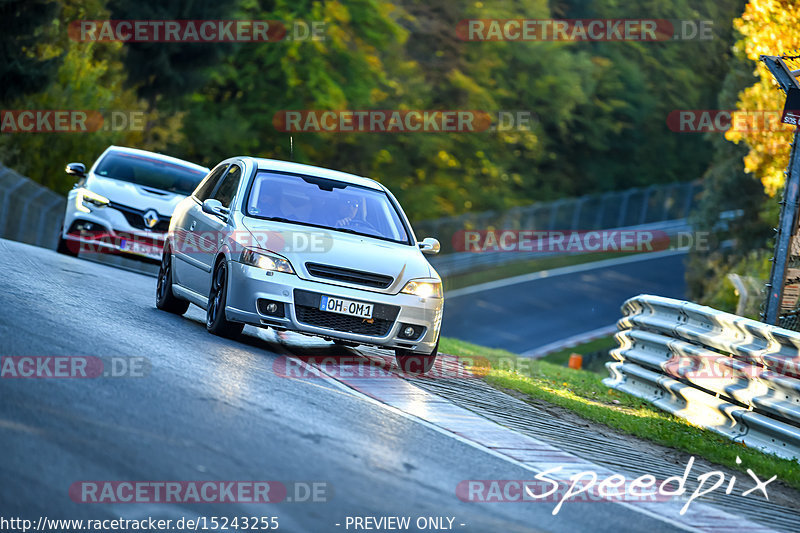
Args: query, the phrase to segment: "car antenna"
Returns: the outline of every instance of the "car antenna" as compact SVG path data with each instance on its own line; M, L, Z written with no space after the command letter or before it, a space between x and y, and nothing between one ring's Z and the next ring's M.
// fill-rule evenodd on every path
M293 161L293 137L294 136L290 135L290 161L294 162Z

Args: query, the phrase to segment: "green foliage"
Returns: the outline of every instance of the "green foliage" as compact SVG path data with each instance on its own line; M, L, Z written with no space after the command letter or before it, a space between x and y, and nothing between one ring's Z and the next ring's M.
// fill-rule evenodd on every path
M61 61L54 80L43 91L25 94L14 100L12 109L59 110L95 110L107 116L113 110L127 112L143 111L143 106L132 91L122 90L121 83L125 75L119 58L122 46L118 43L82 43L71 41L64 34L47 45L61 51ZM75 179L63 173L66 162L79 161L89 165L110 144L140 146L141 132L127 130L115 131L101 129L93 132L17 133L0 136L0 160L24 175L55 190L63 193L73 185ZM73 17L99 18L108 17L100 2L75 2L63 2L59 24L64 28Z
M759 282L762 288L769 278L774 234L773 229L778 223L780 206L776 198L768 197L767 192L774 193L782 187L782 174L790 147L790 138L785 131L757 131L747 132L729 131L726 137L737 144L715 137L712 142L715 150L711 165L704 175L705 185L703 197L694 216L697 229L717 233L716 245L707 250L692 251L687 273L690 298L722 310L734 312L738 298L727 274L734 273ZM784 46L783 35L793 35L795 12L787 5L771 4L766 8L756 1L748 4L746 13L734 25L745 33L736 35L735 55L729 59L728 73L719 96L719 108L724 109L754 110L759 109L777 110L782 104L782 92L774 90L769 73L754 62L758 53L781 53L775 46ZM752 296L745 313L752 318L759 318L759 308L765 297L760 292ZM731 209L741 209L741 215L721 230L717 223L720 213ZM762 22L760 18L770 19L769 25ZM721 242L731 245L722 249ZM771 20L779 12L778 20ZM792 20L783 20L784 15Z
M149 43L127 43L123 60L127 74L127 86L135 87L139 96L147 101L151 110L155 108L156 102L161 101L162 108L175 109L185 96L204 84L210 71L230 47L226 44L172 43L155 42ZM235 0L196 0L189 2L182 0L108 0L108 7L111 19L118 20L189 20L202 17L209 19L228 19Z
M764 284L769 280L772 252L762 249L748 252L742 255L718 252L690 258L688 270L689 287L699 295L698 300L704 304L719 310L735 314L740 295L728 276L733 273L746 278L749 293L743 316L758 320L764 298L763 293Z
M665 126L666 117L673 109L711 108L723 79L731 37L730 20L741 11L741 0L728 0L700 9L685 0L676 4L653 0L627 3L572 0L550 4L544 0L509 0L458 4L447 0L256 1L236 0L183 2L178 0L58 0L63 12L55 23L61 30L51 52L65 55L58 79L41 92L24 91L17 105L77 109L134 108L149 112L146 132L109 132L70 138L62 134L21 134L0 142L0 158L61 191L67 183L51 174L71 160L89 161L110 142L160 150L210 166L235 153L296 160L377 178L393 190L414 220L488 209L502 209L561 197L697 177L711 160L710 142L698 136L672 133ZM621 17L714 18L715 40L697 43L467 42L459 39L455 27L465 18ZM227 19L282 20L291 30L295 21L325 21L324 39L222 45L206 43L162 44L79 43L66 39L66 26L71 20L120 18ZM528 130L446 133L280 132L272 122L277 112L288 110L368 110L461 110L530 112L534 118ZM47 156L41 155L44 146L52 147Z
M711 21L713 30L711 40L670 40L662 42L628 42L582 43L576 48L591 52L597 67L591 82L594 86L593 99L575 110L576 122L563 137L558 172L582 177L582 189L590 192L694 179L702 174L708 166L713 150L710 142L699 134L672 132L666 126L666 118L672 111L714 108L717 96L728 69L729 48L733 39L731 21L740 14L744 5L743 1L701 3L682 0L671 2L652 1L622 2L615 0L562 0L553 6L554 13L565 18L633 18Z
M44 44L51 35L59 6L57 2L49 0L0 0L0 56L2 60L0 64L0 102L4 106L20 95L32 93L41 90L52 80L60 59L58 55L45 53Z

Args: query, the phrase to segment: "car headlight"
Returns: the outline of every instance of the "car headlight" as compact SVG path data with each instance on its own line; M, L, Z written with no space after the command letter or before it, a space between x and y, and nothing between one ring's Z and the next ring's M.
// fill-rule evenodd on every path
M105 207L110 203L109 199L96 193L84 188L77 189L76 202L76 208L80 211L88 213L94 208Z
M289 261L286 259L275 254L260 251L258 252L249 248L245 248L241 253L240 258L240 263L270 271L274 271L292 274L295 273Z
M401 291L402 293L415 295L424 298L442 298L443 296L441 281L435 280L410 280Z

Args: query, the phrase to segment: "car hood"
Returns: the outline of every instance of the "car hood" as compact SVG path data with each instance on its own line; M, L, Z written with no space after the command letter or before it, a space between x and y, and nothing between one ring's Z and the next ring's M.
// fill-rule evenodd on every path
M268 242L272 240L273 245L267 245L266 248L279 254L289 260L299 276L304 279L347 286L359 286L332 280L323 280L309 275L305 267L305 263L314 263L391 276L395 281L386 289L370 289L378 292L397 293L409 279L437 277L430 265L418 248L402 244L330 230L277 222L246 218L243 223L253 236L254 242L261 242L266 235ZM309 235L317 238L309 243ZM276 239L270 236L279 235Z
M160 215L171 216L177 204L186 197L179 194L146 187L128 182L98 176L93 174L88 177L85 187L91 191L106 197L113 202L144 211L150 209L155 209Z

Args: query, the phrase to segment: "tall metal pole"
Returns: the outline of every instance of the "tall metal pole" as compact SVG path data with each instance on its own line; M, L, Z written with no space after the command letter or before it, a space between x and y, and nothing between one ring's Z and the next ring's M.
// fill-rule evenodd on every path
M797 148L798 140L800 136L796 128L792 144L789 164L786 174L786 180L775 249L775 255L771 271L770 281L767 286L768 290L764 321L769 324L777 325L780 315L785 283L786 270L789 260L792 237L797 224L798 202L798 193L800 189L800 152ZM770 71L782 89L786 92L793 87L800 87L797 80L780 57L769 56L760 57Z
M798 188L800 184L800 153L797 149L798 133L795 131L791 152L790 160L776 241L774 260L772 266L766 309L765 322L770 324L777 325L783 296L787 264L788 264L792 238L796 224L798 201Z

